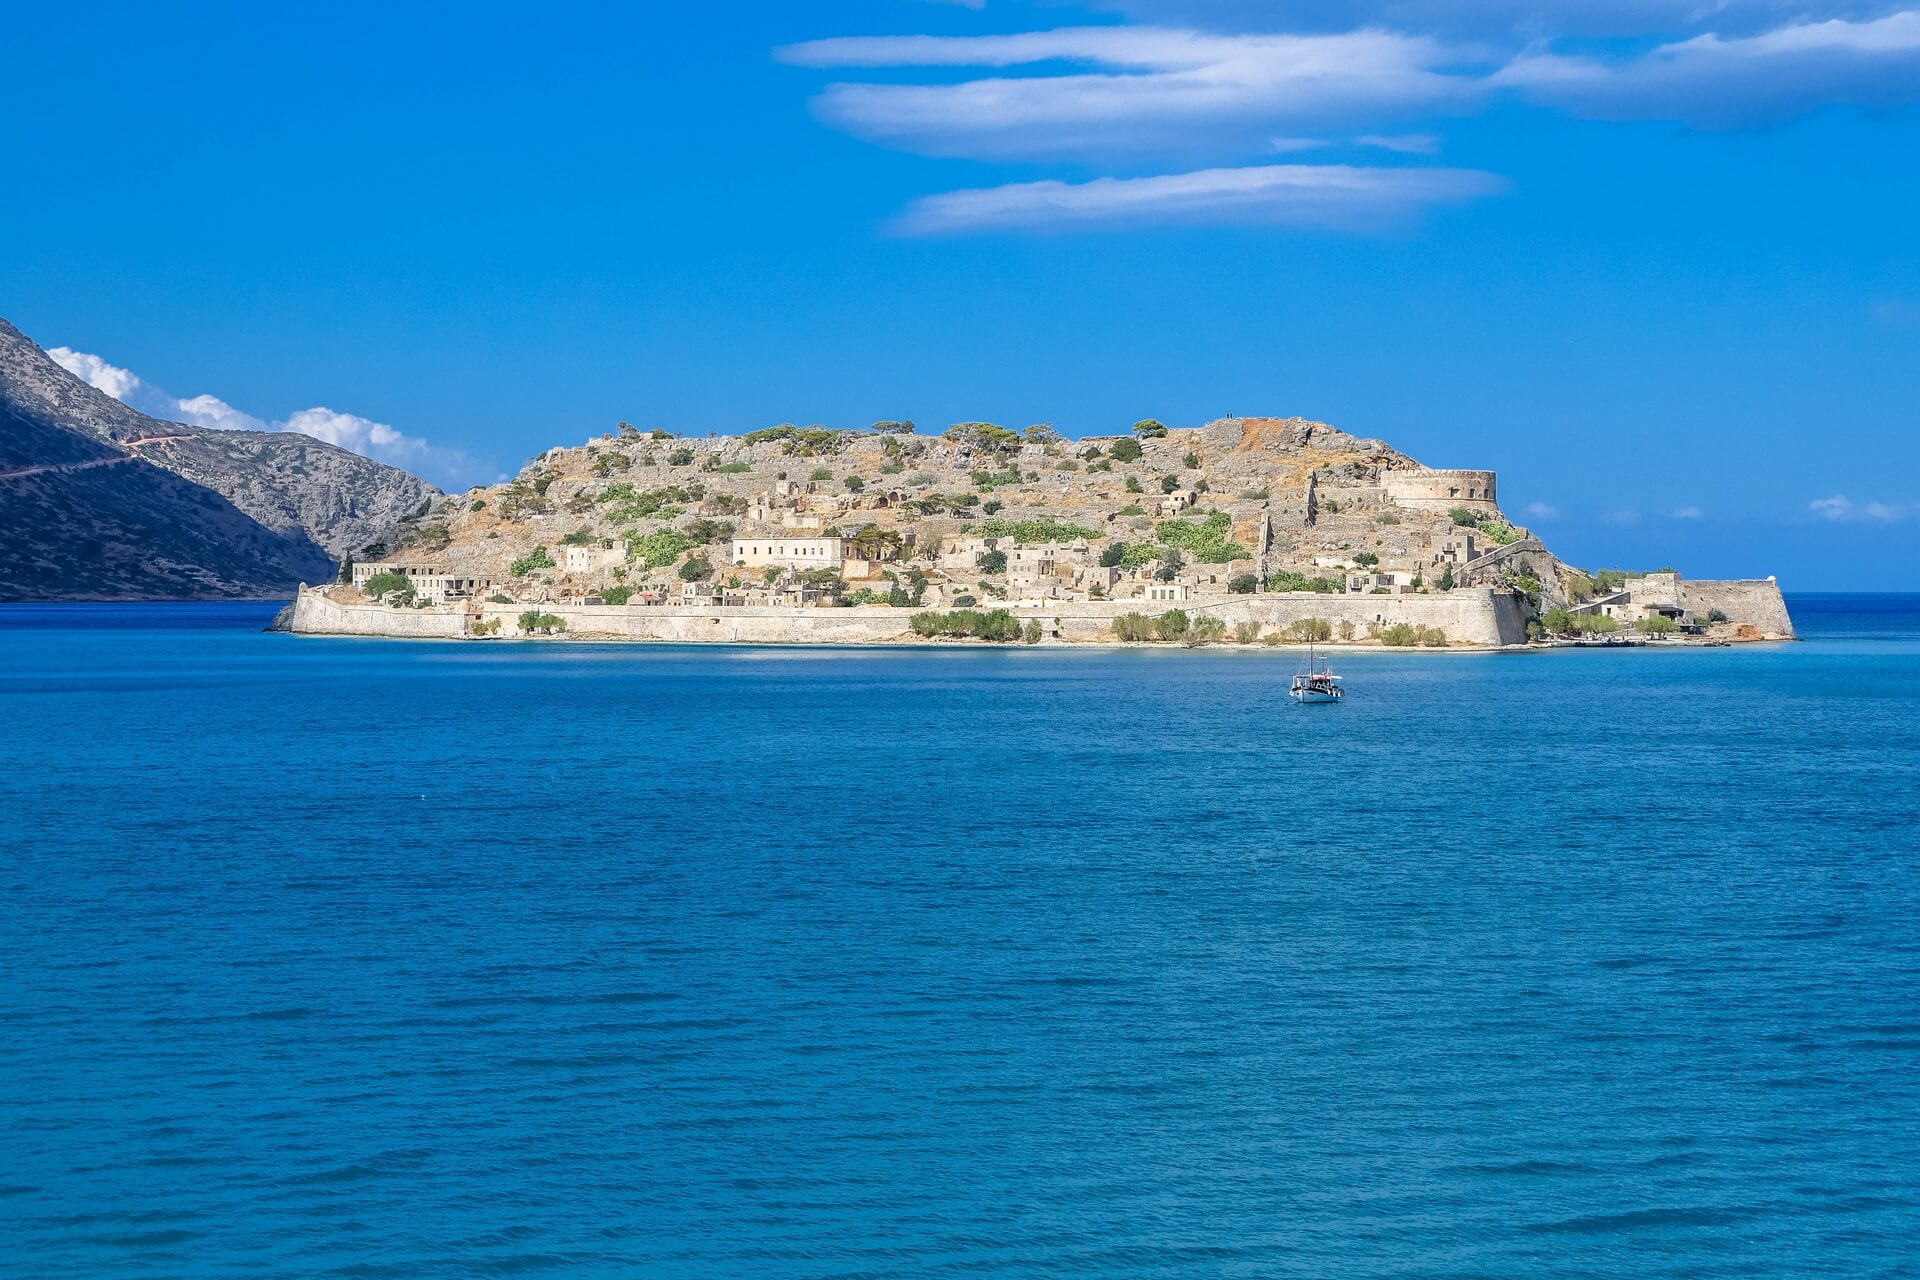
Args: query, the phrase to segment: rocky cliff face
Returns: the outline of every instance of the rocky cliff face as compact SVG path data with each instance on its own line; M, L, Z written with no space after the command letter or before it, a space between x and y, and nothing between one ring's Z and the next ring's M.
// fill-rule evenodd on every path
M211 430L154 420L69 374L15 327L0 319L0 599L212 598L287 594L301 581L326 581L339 557L390 537L403 518L418 513L439 494L434 487L407 473L302 435Z
M399 522L439 496L439 489L407 472L300 434L217 430L163 422L136 411L68 373L15 327L0 319L0 392L14 406L28 406L38 419L119 448L218 493L267 528L294 538L305 537L336 560L391 537Z

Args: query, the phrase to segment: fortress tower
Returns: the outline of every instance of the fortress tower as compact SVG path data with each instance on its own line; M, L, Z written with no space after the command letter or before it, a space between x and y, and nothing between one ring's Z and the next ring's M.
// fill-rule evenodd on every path
M1391 470L1381 474L1379 483L1389 500L1400 506L1413 509L1446 511L1458 506L1489 514L1497 512L1495 472L1487 470L1438 470L1422 468L1417 470Z

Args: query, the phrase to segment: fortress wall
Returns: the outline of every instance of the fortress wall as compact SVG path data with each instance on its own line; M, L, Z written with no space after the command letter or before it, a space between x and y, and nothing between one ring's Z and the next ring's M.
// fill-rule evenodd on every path
M1380 485L1391 501L1404 507L1426 510L1448 510L1459 505L1477 511L1493 512L1497 510L1496 489L1496 473L1488 470L1423 470L1385 471L1380 475Z
M1309 618L1352 622L1361 637L1370 625L1404 623L1442 628L1453 642L1491 646L1524 642L1524 621L1515 598L1480 588L1428 595L1390 596L1296 593L1232 596L1172 605L1160 602L1051 602L1036 606L1008 606L1017 617L1039 619L1048 637L1073 642L1110 642L1113 619L1127 613L1157 614L1177 606L1192 616L1217 616L1229 626L1256 621L1269 630ZM879 606L841 608L574 606L549 604L539 608L566 621L566 636L575 639L641 640L678 643L865 644L912 642L911 610ZM500 635L516 636L522 605L481 605L473 611L404 609L373 605L341 605L315 592L303 592L293 607L288 629L305 634L451 639L466 636L469 618L501 621Z
M294 601L285 630L303 634L376 636L412 638L460 638L466 634L466 622L462 613L438 609L397 608L375 605L343 605L316 591L303 588Z
M1754 580L1690 580L1682 578L1679 601L1689 617L1704 617L1713 609L1720 609L1734 624L1750 624L1768 638L1791 638L1794 634L1792 623L1776 581L1772 579Z

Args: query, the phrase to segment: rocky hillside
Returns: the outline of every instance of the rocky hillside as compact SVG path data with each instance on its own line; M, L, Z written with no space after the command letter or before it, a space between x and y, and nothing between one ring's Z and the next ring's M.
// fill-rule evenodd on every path
M1487 475L1467 527L1441 505L1402 504L1386 486L1388 477L1441 477L1388 445L1303 419L1226 419L1188 430L1148 424L1128 435L1069 441L1040 426L1017 432L973 422L926 436L899 422L860 432L783 426L739 436L684 439L626 428L578 447L549 450L510 483L454 496L408 527L392 561L484 584L487 594L524 601L683 595L689 582L707 582L743 603L792 603L803 586L868 600L908 589L927 604L987 603L1037 592L1113 600L1146 593L1150 581L1187 587L1197 596L1261 589L1350 591L1353 573L1380 572L1383 591L1422 590L1451 576L1449 566L1498 546L1514 547L1504 573L1556 595L1559 564L1497 512ZM847 562L837 574L785 572L755 559L751 538L845 538Z
M158 421L119 402L61 368L17 328L0 319L0 394L15 412L127 452L215 492L270 530L315 544L335 561L390 538L401 519L420 510L440 493L434 486L404 471L301 434L219 430Z
M300 582L328 581L338 558L391 536L402 517L424 509L439 491L403 472L304 436L213 430L155 421L68 374L17 328L0 323L0 599L135 599L286 595Z

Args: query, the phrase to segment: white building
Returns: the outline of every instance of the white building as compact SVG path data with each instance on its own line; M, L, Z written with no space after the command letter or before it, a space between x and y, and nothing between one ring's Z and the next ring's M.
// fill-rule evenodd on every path
M749 537L735 538L730 545L729 559L735 566L746 567L774 565L802 570L817 569L839 569L845 558L845 543L838 537Z
M394 562L372 562L354 564L351 580L354 587L363 591L370 578L383 574L398 574L408 579L416 599L441 604L447 600L469 598L487 589L492 584L490 579L449 574L443 568Z

